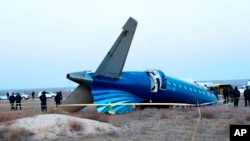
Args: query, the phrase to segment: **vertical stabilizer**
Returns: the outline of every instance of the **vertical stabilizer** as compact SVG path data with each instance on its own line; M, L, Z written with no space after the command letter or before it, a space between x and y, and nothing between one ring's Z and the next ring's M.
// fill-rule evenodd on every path
M133 38L137 25L137 21L130 17L126 23L123 27L123 30L105 57L102 62L97 69L95 73L95 76L104 76L114 78L119 78L124 66L129 49L132 42Z

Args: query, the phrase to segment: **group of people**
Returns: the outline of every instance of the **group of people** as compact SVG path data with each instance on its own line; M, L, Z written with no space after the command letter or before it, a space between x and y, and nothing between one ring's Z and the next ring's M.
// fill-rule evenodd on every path
M47 92L43 91L41 97L40 95L41 107L41 111L46 112L47 110L47 100L46 93ZM61 91L57 92L56 91L56 95L54 99L56 104L56 107L61 104L62 100L63 100L62 93Z
M9 96L8 95L11 106L11 110L17 110L19 106L20 111L22 109L21 104L22 97L21 97L19 93L18 94L17 92L15 97L14 93L10 93L12 94ZM16 102L16 106L15 104Z
M240 91L239 91L237 86L236 85L234 89L232 89L224 88L223 91L223 96L225 100L224 103L229 103L230 99L232 100L230 101L234 103L234 107L238 107L240 96ZM247 86L245 90L244 91L244 97L245 103L245 107L247 107L247 101L249 106L250 106L250 90L248 86Z
M13 110L17 110L19 106L20 111L22 109L21 104L22 97L21 97L19 93L11 93L11 94L10 96L8 92L7 95L6 93L7 97L8 98L11 105L11 111ZM47 92L43 91L41 96L39 98L41 102L41 111L46 112L47 110L47 100L46 93ZM54 99L56 104L56 107L61 104L62 100L63 100L62 93L61 91L57 92L56 91L56 95ZM36 92L32 92L31 95L32 95L32 99L34 99L35 93ZM15 104L16 102L16 106Z
M47 92L43 91L41 97L40 95L41 107L41 111L46 112L47 110L47 100L46 93ZM56 91L56 95L54 99L56 104L56 107L61 104L62 100L63 100L62 93L61 91L57 92Z

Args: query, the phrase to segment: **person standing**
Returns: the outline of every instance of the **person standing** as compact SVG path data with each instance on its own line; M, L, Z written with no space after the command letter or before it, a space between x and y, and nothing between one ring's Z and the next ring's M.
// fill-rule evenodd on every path
M234 107L238 107L239 97L240 99L240 93L237 86L235 86L235 88L233 92L234 102Z
M232 86L230 86L229 95L230 95L231 103L233 103L234 102L233 93L234 90Z
M6 93L7 99L9 99L9 92Z
M60 101L60 105L62 103L63 99L62 93L63 92L59 91Z
M249 86L246 86L246 89L244 91L244 97L245 103L245 107L247 107L247 103L248 101L248 106L250 106L250 93Z
M227 104L229 101L229 92L228 88L225 87L223 90L223 94L224 98L225 101L223 102Z
M11 105L11 111L16 109L14 108L15 98L14 93L11 93L11 96L9 96L9 100Z
M60 91L58 92L56 92L55 100L56 104L56 107L62 103L62 98L63 100L62 96L62 92Z
M46 112L47 110L47 105L46 101L47 103L47 98L45 94L45 91L43 91L41 97L40 95L41 107L41 111L42 111Z
M32 95L32 99L34 100L35 92L34 91L30 94Z
M55 99L56 107L61 104L61 99L60 92L57 92L56 97L55 95Z
M19 105L20 111L22 109L21 106L21 102L22 98L19 93L16 93L16 111Z

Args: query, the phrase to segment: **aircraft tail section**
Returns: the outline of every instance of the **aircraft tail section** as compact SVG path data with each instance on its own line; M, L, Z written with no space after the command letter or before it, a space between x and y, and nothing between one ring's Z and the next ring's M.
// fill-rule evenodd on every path
M80 104L91 104L93 103L93 99L91 93L91 89L90 91L89 86L83 85L79 85L67 98L63 101L61 106L63 107L60 107L64 110L68 111L69 112L75 112L80 110L86 106L64 106L66 105L77 104L75 105Z
M124 66L130 46L132 42L133 38L137 25L137 21L130 17L126 23L123 27L123 30L105 57L102 62L97 69L95 73L95 76L104 76L114 78L119 78Z

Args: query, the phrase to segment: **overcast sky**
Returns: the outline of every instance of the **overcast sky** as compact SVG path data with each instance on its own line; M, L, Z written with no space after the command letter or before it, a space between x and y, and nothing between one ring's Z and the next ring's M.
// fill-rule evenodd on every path
M13 0L13 1L0 1L0 60L1 64L0 75L0 89L17 89L50 87L73 86L76 84L66 79L66 74L70 72L89 70L95 71L106 54L122 30L122 27L129 17L132 17L138 21L138 25L124 69L125 71L134 70L143 71L147 69L160 69L167 75L182 79L207 80L232 79L241 79L250 78L250 2L247 0L176 0L123 0L64 0Z

